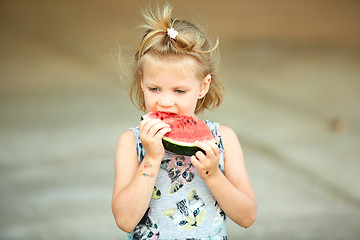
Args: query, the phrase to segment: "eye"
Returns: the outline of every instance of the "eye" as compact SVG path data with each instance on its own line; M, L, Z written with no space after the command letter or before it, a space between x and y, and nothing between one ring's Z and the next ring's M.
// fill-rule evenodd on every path
M174 91L179 94L183 94L187 91L184 90L178 89Z
M184 226L187 222L186 220L182 220L179 224L180 226Z
M185 172L182 174L183 178L185 178L189 175L187 174L189 173Z
M176 166L182 166L183 164L183 162L179 161L178 160L176 164L178 165Z
M159 88L149 88L149 91L152 92L158 92L159 90Z
M150 238L154 235L153 232L150 232L148 235L149 239Z
M194 217L196 217L199 213L200 212L198 207L193 213Z
M157 224L154 224L154 228L157 229L158 228Z

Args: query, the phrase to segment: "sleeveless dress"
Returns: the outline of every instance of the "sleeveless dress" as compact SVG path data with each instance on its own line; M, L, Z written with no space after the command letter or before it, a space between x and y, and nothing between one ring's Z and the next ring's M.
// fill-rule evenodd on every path
M226 223L226 216L216 201L204 182L197 173L195 168L191 163L189 156L177 155L171 152L165 151L165 155L162 160L152 196L149 206L143 218L131 233L127 233L127 240L138 240L149 239L154 240L158 239L175 240L227 240ZM214 137L219 137L220 158L219 165L220 170L224 173L224 150L219 130L219 124L205 120L210 129ZM139 137L139 127L134 128L129 128L134 132L136 139L136 149L140 164L146 154Z

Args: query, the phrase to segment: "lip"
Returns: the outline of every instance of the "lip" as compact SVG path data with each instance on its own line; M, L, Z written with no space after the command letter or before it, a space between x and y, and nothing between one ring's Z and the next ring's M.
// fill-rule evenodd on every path
M157 111L160 112L171 114L175 114L178 115L178 113L169 111L165 111L159 110Z
M181 116L190 116L196 119L199 119L195 116L197 115L187 114L180 114L176 112L170 111L156 110L158 111L152 111L155 112L161 112L169 114L175 114Z

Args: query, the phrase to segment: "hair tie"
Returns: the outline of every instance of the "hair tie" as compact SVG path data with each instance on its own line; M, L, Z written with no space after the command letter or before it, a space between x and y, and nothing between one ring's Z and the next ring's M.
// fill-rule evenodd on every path
M167 28L167 34L170 38L175 39L178 34L178 32L173 28Z

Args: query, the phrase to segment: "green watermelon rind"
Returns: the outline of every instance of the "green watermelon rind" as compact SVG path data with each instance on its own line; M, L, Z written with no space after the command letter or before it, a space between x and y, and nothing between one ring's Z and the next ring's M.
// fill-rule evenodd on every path
M196 155L194 154L198 151L202 151L204 153L206 153L202 149L198 147L193 144L189 143L176 141L172 139L165 137L163 137L162 140L163 145L166 150L176 154L188 156Z
M198 147L191 143L184 142L180 142L169 138L167 137L163 137L162 140L163 145L166 150L172 152L176 154L182 155L189 156L195 155L196 152L200 151L204 153L206 156L206 152L202 149ZM212 141L217 144L214 138Z

